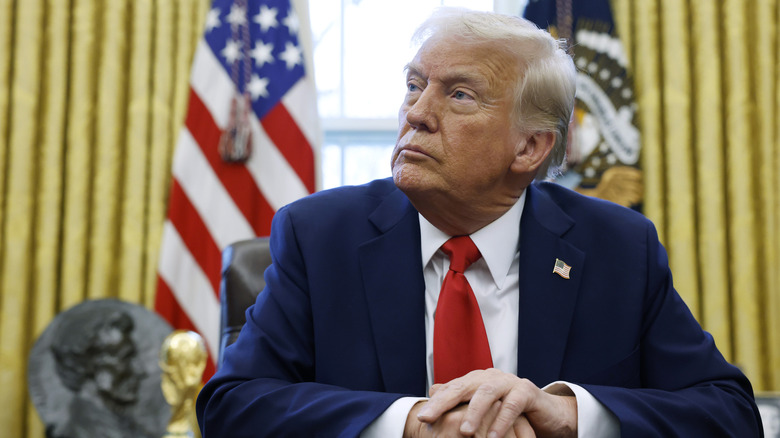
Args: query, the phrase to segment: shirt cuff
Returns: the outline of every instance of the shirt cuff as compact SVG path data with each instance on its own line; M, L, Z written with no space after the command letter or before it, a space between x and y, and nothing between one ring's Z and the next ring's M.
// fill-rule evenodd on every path
M427 399L422 397L403 397L398 399L392 404L364 430L360 434L360 438L380 438L393 437L402 438L407 418L409 413L414 405L418 402Z
M563 395L574 395L576 399L578 414L577 424L578 430L578 438L594 437L609 438L620 438L620 424L618 419L612 412L585 389L575 384L561 381L557 381L546 386L542 389L549 393Z

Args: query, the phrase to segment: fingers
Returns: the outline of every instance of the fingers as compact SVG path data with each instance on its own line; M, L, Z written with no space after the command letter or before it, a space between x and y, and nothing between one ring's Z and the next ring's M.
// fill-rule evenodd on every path
M499 399L496 395L497 389L495 385L490 383L484 383L476 389L469 403L462 423L460 429L461 434L468 436L474 435L477 429L484 421L489 420L486 416L488 411L500 406ZM496 411L491 417L494 417L500 411ZM500 434L497 436L504 436Z
M502 403L499 411L495 419L489 429L491 433L495 432L495 436L502 436L513 427L517 419L530 409L532 409L537 397L541 394L541 390L528 380L524 379L517 379L506 393L501 394ZM527 418L524 422L528 423Z
M572 414L562 412L558 405L545 398L557 397L545 393L530 381L495 369L475 371L444 384L433 386L430 391L431 397L416 417L422 423L433 424L457 407L462 416L457 430L464 436L482 435L487 430L489 437L502 437L506 434L514 435L514 430L521 430L527 437L532 424L539 431L555 430L559 425L561 417L576 419L576 411ZM494 410L497 405L498 411ZM518 422L522 416L523 420Z
M504 373L495 369L473 371L459 378L454 379L444 384L437 384L432 386L430 390L430 399L423 410L419 413L418 420L429 423L435 422L442 415L446 412L463 403L467 403L471 400L473 395L483 383L494 381L506 380L506 376L517 377L512 375ZM483 397L480 408L480 412L485 412L497 398L492 399ZM506 385L506 382L500 382L496 385Z
M460 378L441 385L435 385L431 389L431 397L418 414L418 419L423 422L428 423L432 423L436 421L445 413L462 403L469 401L471 395L467 387Z
M461 434L468 436L474 435L483 423L492 424L496 414L491 414L489 422L486 415L496 402L501 401L501 416L492 428L501 436L511 428L516 418L523 412L524 404L517 400L522 400L521 394L509 399L509 407L503 407L508 395L512 393L514 388L519 387L525 388L529 385L535 389L538 389L528 381L496 369L474 371L464 376L444 384L435 385L430 389L431 398L418 415L419 420L430 424L438 420L442 415L461 404L468 403L468 407L465 413L460 429ZM526 382L525 386L519 384Z
M514 424L512 429L514 434L518 438L536 438L536 434L529 422L525 416L521 415L521 416L517 418ZM492 438L491 434L488 436Z
M518 418L522 416L529 402L530 397L526 394L521 393L519 394L515 391L511 391L505 398L502 403L499 411L489 429L491 438L493 436L499 437L503 435L512 428ZM524 422L528 423L527 419L523 416Z

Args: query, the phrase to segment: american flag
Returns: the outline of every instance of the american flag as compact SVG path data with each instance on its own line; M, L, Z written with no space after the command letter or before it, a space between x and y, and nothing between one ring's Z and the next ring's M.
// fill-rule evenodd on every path
M556 258L554 267L553 272L565 279L570 279L570 275L571 267L561 260Z
M163 229L155 308L172 326L196 331L203 336L212 359L206 369L205 378L213 374L219 339L219 291L221 252L226 246L236 241L269 234L272 215L281 206L315 191L315 152L320 139L314 82L310 69L305 68L307 57L299 39L299 30L309 32L306 0L260 0L215 0L208 13L203 36L198 43L192 67L188 113L174 152L168 216ZM248 142L248 159L241 141L242 126Z

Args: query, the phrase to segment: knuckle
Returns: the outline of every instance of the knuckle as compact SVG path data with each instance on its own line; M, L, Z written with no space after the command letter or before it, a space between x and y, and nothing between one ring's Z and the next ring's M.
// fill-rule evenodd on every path
M522 413L524 409L525 405L524 400L517 398L508 398L503 401L502 407L516 415L518 415Z
M482 383L477 389L477 391L486 395L494 395L498 392L498 388L493 384L488 382L489 383Z

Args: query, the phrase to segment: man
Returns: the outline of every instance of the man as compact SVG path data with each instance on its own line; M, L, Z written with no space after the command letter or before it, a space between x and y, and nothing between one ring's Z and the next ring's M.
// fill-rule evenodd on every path
M224 365L202 391L197 403L203 436L612 436L760 436L760 422L748 380L719 354L710 336L703 332L674 290L665 254L652 225L640 215L612 204L583 197L554 184L532 182L562 162L574 93L574 66L550 35L519 18L444 8L417 31L423 45L407 67L407 93L399 114L400 129L392 160L393 179L321 192L278 211L271 234L273 265L264 273L267 285L252 308L237 343L226 350ZM477 305L451 319L453 288ZM473 343L459 353L459 341Z

